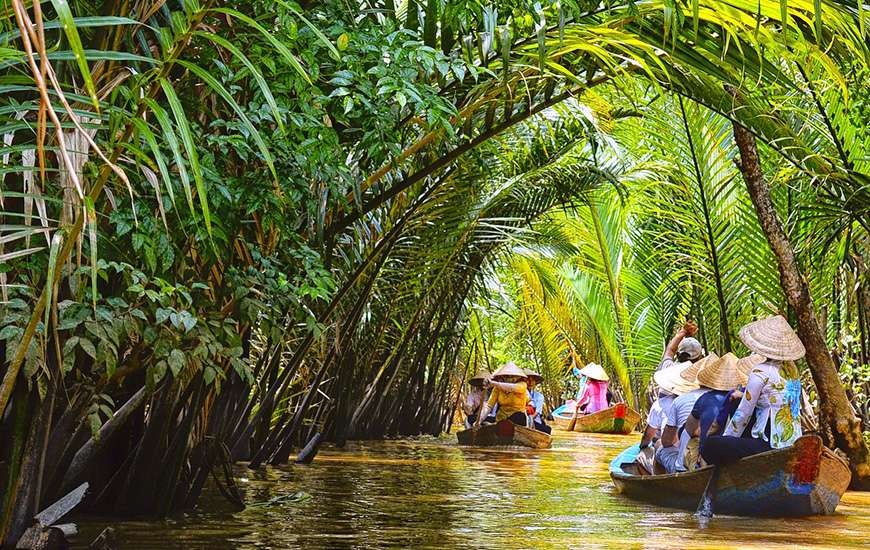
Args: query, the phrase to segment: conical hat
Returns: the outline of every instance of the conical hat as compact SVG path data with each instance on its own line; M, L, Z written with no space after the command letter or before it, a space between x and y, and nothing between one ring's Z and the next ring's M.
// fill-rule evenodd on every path
M544 381L543 380L543 376L540 374L536 372L529 369L524 369L525 373L528 378L536 378L538 382Z
M730 351L717 360L708 362L697 374L697 379L699 384L704 387L722 391L735 389L739 386L746 384L747 376L738 366L739 359Z
M785 361L795 361L803 357L807 351L797 335L783 316L779 315L756 321L745 326L739 331L739 337L750 350L769 359Z
M698 388L698 384L694 382L688 382L681 374L683 371L692 367L690 363L678 363L670 367L655 372L654 377L655 383L663 390L678 396Z
M737 367L747 378L752 369L752 368L765 361L765 357L755 353L749 355L738 360Z
M469 383L472 383L476 381L482 381L486 379L491 377L490 373L484 369L478 371L475 375L468 380Z
M685 381L695 384L698 373L707 365L720 359L716 353L712 352L711 353L695 362L688 368L682 371L681 374Z
M579 371L588 378L601 381L608 381L609 377L600 364L593 363L589 363Z
M517 377L527 378L527 376L523 369L519 367L512 362L508 362L493 373L492 376L494 378L505 376L519 376Z

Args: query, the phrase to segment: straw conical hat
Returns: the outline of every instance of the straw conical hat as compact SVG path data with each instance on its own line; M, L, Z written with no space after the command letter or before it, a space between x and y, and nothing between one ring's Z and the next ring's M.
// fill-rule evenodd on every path
M598 364L594 363L589 363L579 371L588 378L601 381L608 381L609 377L602 367Z
M716 353L712 352L710 354L691 364L691 366L681 372L681 375L686 382L695 383L698 373L707 365L720 359Z
M803 357L806 351L804 346L797 335L784 317L779 315L753 322L743 327L739 332L739 337L750 350L769 359L785 361L795 361Z
M536 372L529 369L524 369L525 373L528 378L536 378L538 382L544 381L543 380L543 376L540 374Z
M512 362L508 362L493 373L492 376L494 378L505 376L519 376L517 377L527 378L527 376L523 369L519 367Z
M722 391L735 389L739 386L746 384L747 376L738 366L739 359L734 354L729 352L717 360L709 362L700 370L697 376L698 383L704 387Z
M476 381L481 381L481 382L487 378L491 377L490 373L484 369L478 371L475 375L468 380L469 383L472 383Z
M655 383L663 390L678 396L698 388L698 384L694 382L688 382L681 374L683 371L692 367L692 365L687 363L678 363L670 367L655 372L654 377Z
M749 355L738 360L737 367L747 378L752 369L752 368L765 361L765 357L755 353Z

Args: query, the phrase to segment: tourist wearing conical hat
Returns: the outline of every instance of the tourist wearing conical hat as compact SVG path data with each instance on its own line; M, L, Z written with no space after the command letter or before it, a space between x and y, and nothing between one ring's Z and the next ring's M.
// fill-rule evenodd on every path
M486 380L490 378L490 373L485 370L479 370L468 382L470 389L463 403L463 410L466 415L465 425L469 429L476 421L481 408L485 400L486 392L484 385Z
M545 401L544 396L541 392L534 388L543 381L543 377L538 373L528 369L525 369L527 380L529 399L527 407L527 413L532 420L535 429L550 434L553 429L546 424L543 417L543 413Z
M523 370L512 362L508 362L492 374L492 379L485 382L485 386L491 387L492 391L488 400L484 405L475 425L480 425L481 421L487 416L494 406L498 405L495 420L500 421L506 419L523 426L527 426L526 406L528 402L527 377Z
M685 470L683 457L689 438L683 439L680 432L687 420L697 400L711 389L700 384L698 376L716 362L719 358L714 352L679 371L679 377L685 384L693 384L697 387L675 398L670 408L666 409L666 422L660 438L661 446L656 452L656 460L669 474Z
M776 448L788 447L802 434L800 420L801 388L798 374L792 363L805 355L805 347L783 316L774 316L751 323L743 327L738 334L748 349L766 359L750 368L745 391L731 419L726 425L722 436L710 436L705 443L702 456L709 464L726 464L748 456ZM740 437L746 428L751 428L751 437Z
M603 410L609 407L608 400L608 383L609 377L601 365L594 363L589 363L579 372L587 379L584 385L581 381L581 389L577 399L577 410L578 414L589 414Z
M681 442L686 438L697 438L697 450L702 449L707 438L716 423L716 419L720 411L732 400L736 403L742 395L742 390L747 381L748 370L741 365L747 364L746 358L739 360L735 354L729 352L710 364L699 372L697 376L698 383L702 386L710 389L696 401L685 424ZM683 461L686 468L693 471L698 465L699 454L685 452ZM689 439L685 439L687 447L692 443Z
M667 412L672 406L674 401L677 397L699 388L697 382L691 379L695 376L697 371L693 363L675 363L670 366L655 372L653 379L659 390L658 397L653 403L648 414L647 423L640 444L642 450L651 444L653 440L660 437L666 425Z

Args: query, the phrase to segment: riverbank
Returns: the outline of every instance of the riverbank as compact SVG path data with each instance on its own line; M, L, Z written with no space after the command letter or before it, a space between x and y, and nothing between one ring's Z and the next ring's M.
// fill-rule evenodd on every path
M311 466L269 468L255 472L241 466L236 471L248 503L263 502L282 495L298 495L282 503L250 507L241 513L230 512L218 494L205 494L198 509L167 521L115 523L122 548L377 548L398 547L503 549L516 548L564 549L569 548L721 548L738 546L764 548L865 548L870 530L870 493L846 493L835 516L798 519L754 519L717 516L706 530L699 530L693 514L637 503L614 493L607 471L607 463L635 437L556 432L553 450L464 449L455 445L455 436L378 442L350 442L343 451L325 446ZM108 523L100 518L78 518L81 531L74 547L84 547Z

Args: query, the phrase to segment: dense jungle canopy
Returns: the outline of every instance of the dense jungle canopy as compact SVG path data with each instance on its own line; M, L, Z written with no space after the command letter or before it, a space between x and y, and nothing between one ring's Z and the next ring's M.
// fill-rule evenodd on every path
M856 483L870 479L870 463L860 426L870 418L870 78L865 4L849 0L573 0L129 1L0 1L0 488L0 540L15 540L34 513L85 480L91 485L87 508L121 514L161 515L193 505L211 472L222 477L229 462L283 463L318 432L331 441L442 432L450 426L463 382L474 370L510 359L544 373L549 404L558 405L571 358L600 362L617 382L617 393L643 410L650 376L675 325L693 317L708 350L743 352L736 332L747 322L775 311L789 315L810 352L802 368L827 441L850 455ZM238 499L228 475L226 494Z

